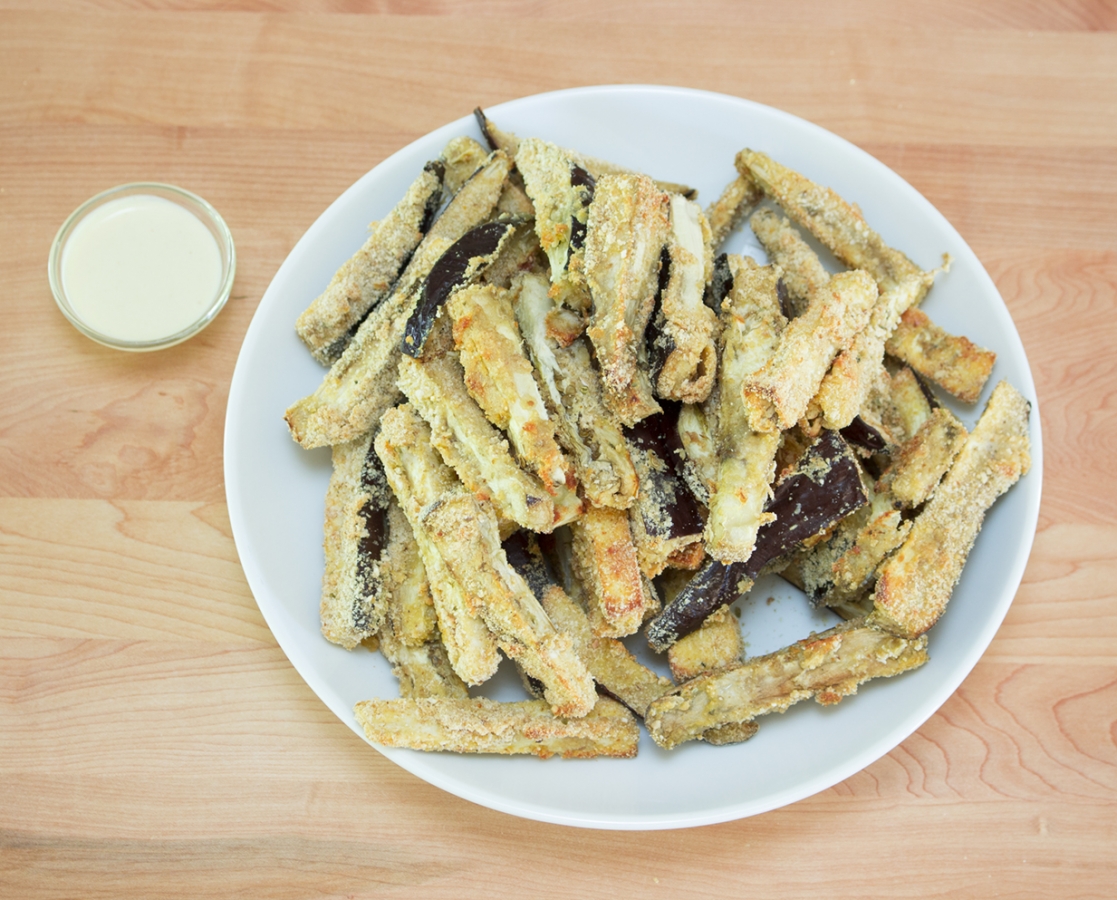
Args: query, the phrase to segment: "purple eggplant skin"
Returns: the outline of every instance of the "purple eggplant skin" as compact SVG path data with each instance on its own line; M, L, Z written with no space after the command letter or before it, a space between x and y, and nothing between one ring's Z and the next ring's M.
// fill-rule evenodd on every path
M548 589L559 583L546 558L541 551L535 535L525 530L520 530L508 537L502 545L510 565L525 581L537 600L541 600Z
M706 288L703 299L704 303L716 312L720 313L722 302L733 287L733 276L728 261L728 254L720 253L715 258L710 282Z
M883 435L858 415L845 427L840 430L842 438L848 443L872 453L884 452L888 445Z
M748 578L744 575L744 563L724 564L708 556L703 564L680 592L648 625L645 636L655 652L665 652L675 641L696 630L710 614L722 606L734 602L740 595L741 580ZM745 589L751 586L751 581L746 581Z
M483 137L490 151L494 151L499 148L489 129L489 121L482 108L476 107L473 113L475 119L479 127Z
M415 358L421 357L425 341L433 327L441 308L456 289L464 286L475 273L470 271L471 260L492 255L510 231L523 223L518 219L508 219L485 223L472 229L451 245L433 266L422 286L419 300L407 323L401 346L401 351Z
M677 422L681 403L660 400L663 410L623 430L627 440L639 452L654 454L665 465L661 468L653 464L646 467L641 484L641 494L652 493L655 501L652 505L666 512L668 521L666 529L661 517L644 516L644 527L649 534L668 539L672 539L701 534L704 526L698 501L694 496L682 475L682 467L685 456L678 434Z
M383 588L380 575L381 568L377 564L388 543L389 535L389 519L388 510L391 493L382 464L374 449L373 442L369 442L369 450L362 467L361 482L370 499L360 509L359 514L363 527L357 554L357 577L359 588L358 595L364 598L379 597ZM359 629L368 629L368 604L356 604L353 610L354 626Z
M775 485L772 497L764 509L774 514L776 519L763 525L758 531L756 547L744 566L746 576L755 579L770 564L785 557L805 540L822 532L839 520L867 503L868 499L861 481L860 468L852 450L837 431L824 430L808 448L794 471Z
M839 520L869 502L861 481L858 464L852 450L837 431L824 430L805 452L794 471L776 484L765 509L777 517L759 528L755 549L745 563L721 564L710 557L683 589L648 626L647 637L652 648L661 653L675 641L697 629L709 614L721 606L734 602L771 564L783 559L807 539L824 531Z
M676 348L675 343L662 327L664 321L661 309L662 298L670 279L671 261L669 249L666 245L661 252L658 283L653 310L645 331L645 345L650 373L653 384L657 382L661 371L667 359Z
M596 182L592 175L578 164L571 164L571 185L575 188L582 188L582 206L587 208L592 201L595 192ZM586 224L575 216L571 218L570 236L567 262L572 254L584 245L587 228Z

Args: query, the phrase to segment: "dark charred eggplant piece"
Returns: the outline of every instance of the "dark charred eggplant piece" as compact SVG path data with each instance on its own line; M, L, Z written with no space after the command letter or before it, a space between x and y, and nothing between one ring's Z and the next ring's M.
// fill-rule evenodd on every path
M793 472L775 484L773 496L764 509L777 517L760 528L755 549L746 562L726 565L711 559L649 625L647 635L651 647L661 652L679 638L697 629L708 615L721 606L732 603L762 574L788 556L807 539L823 532L836 522L868 502L857 463L851 450L837 432L825 430L808 448Z
M649 624L646 633L650 646L658 652L664 652L680 638L698 629L708 616L720 607L733 603L752 586L752 580L746 577L743 563L724 564L710 557L686 585Z
M837 431L824 430L807 450L794 471L775 485L773 496L765 510L776 515L776 519L762 526L758 534L756 549L744 565L746 574L753 579L764 573L769 565L786 557L805 540L823 532L836 522L869 501L861 481L860 469L853 453Z
M715 256L711 280L706 289L703 300L705 304L716 311L720 311L722 302L733 287L733 275L729 263L728 254L722 253Z
M424 344L433 327L442 307L453 292L469 284L485 270L495 259L505 241L525 220L511 218L482 224L472 229L450 246L433 266L423 285L419 300L407 323L401 346L401 351L415 358L421 357Z
M888 442L882 433L860 416L856 416L851 423L840 431L841 436L850 444L872 453L878 453L886 451Z
M541 550L535 534L521 529L504 540L502 545L510 565L524 580L536 598L541 601L548 588L559 583L558 579Z
M684 453L677 429L678 414L681 404L664 401L665 411L654 415L624 430L639 480L640 489L631 514L631 523L641 569L646 578L654 578L666 567L672 555L701 540L703 524L698 503L682 475Z

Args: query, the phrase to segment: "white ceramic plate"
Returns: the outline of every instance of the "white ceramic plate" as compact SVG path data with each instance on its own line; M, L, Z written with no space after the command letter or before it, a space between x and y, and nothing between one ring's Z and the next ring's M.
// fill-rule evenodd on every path
M730 820L778 808L836 784L886 754L922 724L958 687L990 642L1016 593L1030 549L1039 509L1042 466L1038 409L1032 405L1033 471L992 509L944 619L930 632L930 663L899 678L869 684L834 708L804 702L785 714L764 718L758 736L743 745L717 748L696 742L665 753L644 735L637 760L572 761L435 754L380 749L393 761L431 784L484 806L533 819L595 828L646 829L689 826ZM448 138L462 134L481 135L468 116L425 136L381 163L337 199L308 230L275 275L248 330L233 377L226 420L225 471L228 504L238 552L252 591L277 640L306 682L339 717L361 735L351 709L361 699L398 696L394 679L380 654L344 651L321 637L318 618L323 507L330 470L329 450L304 451L291 440L282 417L286 406L315 389L324 374L294 334L293 321L366 237L366 227L392 207L426 160L437 157ZM734 175L732 160L742 146L760 149L855 202L885 239L928 269L939 264L943 251L953 255L953 267L938 282L923 306L939 324L999 353L993 377L977 409L954 408L970 425L995 381L1006 378L1035 403L1035 388L1018 334L994 285L969 247L938 211L899 176L845 140L784 112L732 97L675 88L627 86L579 89L525 98L486 110L496 124L524 136L536 136L673 181L694 185L708 204ZM741 603L742 627L749 654L768 652L835 621L828 613L811 613L801 593L772 578ZM762 257L746 227L732 236L725 249ZM516 693L506 672L494 695L508 698Z

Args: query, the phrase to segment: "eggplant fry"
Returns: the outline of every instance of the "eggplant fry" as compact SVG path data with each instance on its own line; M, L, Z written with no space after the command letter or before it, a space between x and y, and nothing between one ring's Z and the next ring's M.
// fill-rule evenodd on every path
M718 317L703 301L704 290L712 275L713 259L710 228L698 204L673 194L670 200L670 231L667 253L669 277L662 292L655 319L655 350L664 358L654 381L658 397L690 403L703 402L710 393L716 376Z
M534 366L535 376L548 410L556 425L558 441L570 456L579 483L591 505L623 509L631 506L637 494L638 481L628 447L619 425L605 407L598 375L593 367L585 339L579 338L565 348L552 340L550 324L553 305L547 295L546 279L533 273L522 278L515 293L515 314Z
M769 256L769 262L780 267L782 271L781 280L787 292L793 319L805 311L811 295L823 289L829 282L831 275L822 264L817 255L788 220L769 208L761 208L750 217L750 227Z
M383 413L401 398L396 382L396 370L401 353L400 343L410 317L420 297L420 287L439 258L457 240L490 216L510 169L510 159L502 153L493 153L482 167L464 185L429 230L389 297L376 306L361 324L349 345L314 393L288 408L285 418L294 439L306 449L351 441L371 430Z
M551 296L554 300L582 313L588 313L591 300L582 272L588 207L594 195L595 181L584 168L574 164L558 146L536 138L530 138L520 142L515 155L516 166L524 180L525 189L534 207L536 234L550 264Z
M703 523L699 505L681 474L681 457L684 452L676 430L679 404L671 403L666 411L643 420L632 428L625 431L631 457L635 465L640 487L636 502L630 509L630 525L641 571L646 578L655 578L666 566L688 559L695 550L699 563L704 554L701 546Z
M489 286L477 286L460 291L451 299L448 309L453 321L454 344L460 354L466 388L492 423L507 433L520 461L537 475L551 495L574 486L574 475L555 439L555 429L534 379L532 365L525 355L509 292Z
M834 275L823 288L810 296L807 309L789 322L771 359L758 371L744 379L743 391L751 428L756 431L770 432L788 429L801 419L818 390L835 356L850 345L858 333L865 327L878 294L877 286L865 271L849 271Z
M856 207L849 204L835 192L819 185L773 160L765 154L746 149L738 154L735 161L738 171L755 179L765 193L777 203L792 220L812 234L849 268L866 270L880 286L881 292L890 286L907 285L913 292L908 306L919 302L930 286L928 275L901 252L888 246L880 235L869 227Z
M716 480L709 494L709 515L705 528L706 551L721 562L745 562L753 552L759 527L775 517L764 511L774 474L774 458L780 442L779 432L761 433L752 429L743 389L751 377L769 363L778 349L787 323L779 309L777 290L778 269L762 267L743 257L729 257L733 278L732 287L722 302L721 364L716 392L710 405L716 407L716 448L718 460Z
M729 235L763 198L763 191L750 175L739 174L732 181L728 183L719 196L706 210L705 215L711 231L711 245L715 250L721 246Z
M467 391L462 368L456 353L450 352L440 357L420 361L404 356L400 361L398 379L399 385L415 409L429 425L434 446L470 491L492 500L501 516L533 531L550 531L555 525L555 505L540 481L520 468L512 457L507 442L499 431L491 425Z
M362 701L355 706L355 714L370 742L383 746L442 752L534 755L544 759L556 756L571 758L615 757L626 758L636 757L640 728L631 713L620 704L601 696L589 714L581 718L563 719L552 714L547 703L541 700L503 703L482 698L471 699L425 698Z
M825 428L841 428L847 426L857 414L878 368L882 364L885 342L896 327L902 314L923 299L933 282L936 272L922 270L901 252L888 246L880 235L868 226L858 210L832 191L779 164L763 154L746 149L737 154L736 163L739 171L750 173L769 196L779 204L791 219L809 231L843 263L853 269L867 271L877 283L879 296L867 326L858 333L851 346L842 350L823 384L818 402L823 414Z
M480 143L468 136L458 136L448 141L440 156L445 166L444 195L452 198L468 180L485 162L489 156L490 151L485 149Z
M898 449L878 483L877 490L890 492L897 503L907 508L917 507L928 500L943 476L950 467L968 436L968 432L959 420L944 407L936 408L915 434Z
M372 226L370 236L358 252L338 270L324 292L300 315L296 323L296 331L318 361L331 366L343 353L357 327L368 312L388 295L433 221L441 201L445 168L440 160L427 164L404 196L384 219Z
M386 477L408 520L428 576L440 633L453 669L468 684L481 684L494 674L500 661L495 638L483 621L471 612L462 587L453 576L421 522L421 511L445 493L456 488L459 483L453 472L441 459L431 444L430 429L409 405L390 409L384 416L374 444L376 452L383 464Z
M762 525L757 534L756 545L746 562L724 564L711 557L684 588L648 625L646 634L650 647L662 653L675 641L700 627L705 618L720 606L730 604L749 589L757 577L778 567L806 541L826 532L836 523L868 501L861 479L861 470L851 450L837 432L823 431L803 453L794 469L777 481L765 509L776 517Z
M386 615L390 620L389 624L397 640L407 647L418 647L437 639L437 620L431 588L412 529L402 509L393 496L388 508L389 524L389 538L385 554L388 576L387 587L389 600Z
M504 653L519 664L527 674L543 683L546 698L556 715L582 717L592 709L595 697L593 680L575 651L571 637L557 630L523 579L511 566L501 545L497 517L491 504L480 501L466 490L454 490L441 496L422 511L421 520L446 565L466 594L471 611L480 616L495 636Z
M866 624L863 620L843 623L829 630L811 636L774 653L752 659L733 668L700 675L652 702L645 720L653 740L668 750L687 740L698 738L710 728L745 722L771 712L783 712L796 702L813 697L822 705L831 705L856 692L859 685L872 678L890 677L918 667L927 661L926 639L907 640Z
M585 273L595 307L587 333L592 342L600 369L605 403L623 424L630 426L661 409L654 397L648 371L645 332L658 291L661 254L669 233L669 198L646 176L607 176L598 180L588 218L585 248Z
M686 681L705 673L740 664L744 652L737 621L729 607L722 607L709 616L698 630L680 639L668 650L668 658L673 676L678 682ZM759 726L753 721L727 723L709 728L700 735L701 740L717 746L741 743L756 735Z
M636 632L656 602L646 589L627 515L619 509L589 507L582 517L571 523L573 542L573 563L576 574L587 596L587 606L595 634L608 637L622 637Z
M918 309L908 309L903 314L898 325L889 338L885 346L886 352L906 363L918 373L934 382L951 394L966 403L976 403L994 365L996 354L975 345L966 337L952 335L933 323L925 313Z
M404 698L441 697L465 699L469 696L466 684L457 674L452 667L446 650L435 631L432 640L415 645L409 645L400 640L392 624L396 617L392 608L393 598L389 600L389 609L379 635L379 650L393 667L393 672L399 683L400 696Z
M873 622L902 636L917 636L933 626L945 609L988 510L994 501L1030 469L1030 452L1027 425L1031 405L1007 381L997 384L981 417L931 499L915 520L911 531L899 549L881 568L874 597Z
M327 492L324 533L325 568L323 576L320 612L322 632L327 639L350 650L379 630L383 619L389 577L386 550L389 540L390 519L388 513L390 493L381 465L371 447L372 439L370 435L363 439L335 446L332 453L333 471Z
M684 404L680 410L677 425L678 435L685 454L682 471L684 479L698 501L710 506L710 498L716 487L719 462L717 453L716 424L716 415L710 415L712 406L717 405L712 396L705 404Z
M422 287L419 299L406 325L401 350L406 354L416 358L423 355L426 341L449 298L470 284L479 276L499 257L510 242L518 228L525 223L521 220L502 218L473 228L449 247L432 268Z
M896 430L902 440L915 435L932 413L933 409L930 397L919 379L909 367L905 366L890 377L891 408L896 418Z
M726 668L741 663L743 655L743 646L738 623L729 606L722 606L709 616L698 629L675 642L668 650L668 660L674 680L681 683L707 672Z
M672 682L639 663L619 640L594 635L586 611L558 585L533 535L521 532L503 543L509 562L524 579L556 627L571 636L575 649L597 684L612 697L622 702L638 715L642 716L649 703L673 686Z
M515 157L522 140L513 133L505 131L496 126L486 115L482 109L476 108L473 113L485 140L492 150L501 149ZM595 180L602 175L634 175L638 173L613 163L585 155L566 148L559 148L566 157L589 173ZM656 181L657 186L665 192L681 194L688 199L697 199L697 190L682 184L666 181Z

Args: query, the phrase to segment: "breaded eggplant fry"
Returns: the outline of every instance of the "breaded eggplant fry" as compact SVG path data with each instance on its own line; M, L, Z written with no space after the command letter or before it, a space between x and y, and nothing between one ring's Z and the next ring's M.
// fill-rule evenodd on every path
M669 277L661 296L655 321L654 354L664 357L655 381L658 396L687 403L703 402L709 394L716 376L718 318L703 300L705 286L711 277L713 265L710 229L697 203L673 194L670 201L670 232L668 245Z
M605 404L627 426L661 410L654 398L648 372L645 333L658 290L661 253L669 233L669 199L647 176L604 176L598 181L589 211L585 248L585 274L593 300L594 310L587 333L594 347L601 374Z
M616 639L594 635L585 612L556 584L544 591L541 602L556 626L572 636L576 649L596 683L613 697L623 703L638 715L642 716L650 703L673 686L672 682L639 663L622 642Z
M851 344L855 335L864 328L877 297L877 287L871 277L862 270L837 274L819 291L810 297L806 311L788 324L772 357L760 370L744 379L743 390L752 430L767 432L788 429L802 418L836 355Z
M454 343L460 355L466 387L491 422L507 433L520 461L537 474L551 495L574 485L574 475L555 439L555 430L534 378L532 365L525 355L509 292L490 286L475 286L458 292L450 301L448 310L453 322Z
M844 623L765 656L754 658L733 668L700 675L651 703L645 720L652 738L662 747L670 749L687 740L698 738L710 728L749 721L769 712L783 712L793 704L813 696L822 705L831 705L856 692L859 685L872 678L890 677L921 666L927 660L926 639L906 640L859 621Z
M474 114L483 136L490 148L494 150L501 149L515 157L521 141L515 134L502 130L493 123L480 108L475 108ZM603 174L622 175L636 175L633 171L610 162L587 156L569 149L560 148L561 152L573 162L587 171L595 180ZM697 190L682 184L664 181L657 181L658 188L668 193L678 193L692 200L697 198Z
M504 703L482 698L463 700L444 698L425 698L364 701L356 705L354 712L369 741L382 746L401 747L425 751L535 755L545 759L556 755L566 758L618 757L629 758L636 756L639 738L639 727L631 713L620 704L603 697L598 699L591 713L581 718L562 719L552 714L547 703L541 700Z
M422 522L451 573L464 590L472 610L480 616L496 637L503 652L519 664L527 674L543 683L545 697L556 715L579 717L586 715L593 707L596 695L591 677L576 653L570 636L557 630L522 577L511 566L501 545L496 514L491 504L480 501L464 489L445 493L421 512Z
M571 523L574 569L587 595L587 606L596 634L608 637L622 637L636 632L649 612L654 600L645 587L627 515L623 511L609 508L589 507L582 517Z
M934 410L916 433L898 449L877 485L878 491L889 491L897 503L908 508L919 506L930 498L942 477L950 467L968 436L968 432L959 420L943 406Z
M780 346L786 322L780 311L776 285L779 271L769 266L762 267L742 257L730 257L734 283L722 303L721 363L715 400L717 411L716 447L719 460L715 484L709 495L709 515L705 529L707 553L722 562L743 562L751 556L759 527L775 517L764 511L774 474L774 458L780 442L779 432L761 433L752 429L744 392L749 380L768 365Z
M917 372L939 385L949 393L967 403L976 403L994 365L996 354L975 345L966 337L952 335L933 323L925 313L918 309L908 309L903 314L898 325L889 338L885 346L887 352L906 363Z
M526 191L535 209L535 231L550 263L551 295L552 299L582 313L588 313L591 301L588 288L582 275L584 246L588 208L594 194L595 180L581 167L572 162L560 148L536 137L520 141L516 154L516 166L523 177Z
M649 703L673 686L672 682L640 664L619 640L595 636L585 610L557 584L557 576L552 572L534 537L526 532L520 532L503 543L509 562L526 581L556 627L571 636L576 651L599 686L641 716Z
M419 647L437 638L437 620L431 588L412 529L400 505L393 497L389 507L389 541L385 552L388 574L387 584L389 599L387 613L393 633L397 640L407 647Z
M681 473L683 450L676 427L679 403L668 403L665 411L643 420L632 428L625 430L631 457L635 465L640 487L636 502L630 510L630 523L641 571L646 578L654 578L670 564L690 559L693 549L698 555L697 565L704 553L701 548L703 525L701 510Z
M718 198L707 209L705 215L711 231L711 245L715 250L720 247L728 236L763 198L763 192L751 176L738 174L736 178L727 184Z
M726 605L714 612L699 629L676 642L668 651L668 658L673 676L677 681L684 682L707 672L717 671L740 664L743 657L743 645L737 620ZM745 742L756 734L759 726L753 721L727 723L707 729L699 736L702 741L718 746Z
M901 439L907 439L915 435L932 413L932 404L918 378L910 368L905 366L891 376L891 401L896 420L895 431Z
M445 493L458 487L460 483L432 446L430 429L409 405L389 409L384 415L374 444L389 483L410 523L429 581L441 636L454 670L468 684L479 684L491 677L498 667L500 659L495 638L483 621L470 611L463 589L452 575L421 522L421 511Z
M445 166L444 195L452 198L468 180L485 162L489 156L490 151L484 148L479 142L468 136L458 136L450 140L444 148L440 156Z
M873 621L898 635L913 636L927 632L943 613L987 512L994 501L1028 471L1030 464L1028 425L1030 405L1007 381L997 384L978 422L934 494L918 517L902 546L881 568L874 597Z
M739 664L742 660L743 648L738 621L728 606L722 606L707 618L700 628L675 642L668 651L668 660L672 674L677 682L685 682L706 672L722 669Z
M432 268L422 287L419 299L407 322L401 346L403 353L416 358L424 355L426 342L440 317L444 306L453 294L469 285L500 257L521 227L525 225L524 220L502 218L476 226L449 247Z
M380 462L371 446L373 438L369 437L333 447L333 472L327 493L324 534L325 565L320 608L322 632L327 639L350 650L379 630L383 619L389 576L385 550L389 542L390 519L388 512L390 493Z
M506 154L492 153L484 165L464 185L430 229L388 298L375 307L362 323L349 345L314 393L291 406L284 415L294 439L307 449L350 441L371 430L384 411L397 402L401 394L396 384L396 370L401 353L400 343L410 317L420 297L420 286L437 261L452 244L490 215L512 164Z
M356 254L339 269L324 292L301 314L296 323L296 331L318 361L331 366L342 354L360 322L373 307L387 296L433 221L442 197L444 166L440 161L428 163L404 196L385 218L372 226L369 238Z
M902 253L888 246L880 235L867 225L858 209L848 203L832 190L821 186L773 160L765 154L746 149L738 154L735 161L739 172L750 175L768 196L777 202L789 217L812 234L849 268L867 270L883 291L891 285L912 284L915 292L907 306L919 302L930 286L928 275Z
M708 506L717 482L718 463L716 436L716 414L711 422L710 407L718 405L712 395L705 404L684 404L680 411L677 426L679 438L685 452L683 476L695 497Z
M782 271L781 277L794 317L801 315L807 308L809 297L825 287L831 276L822 264L818 257L793 225L770 208L761 208L750 217L751 228L768 255L770 263L779 266Z
M585 339L578 339L568 346L559 346L549 336L548 315L554 307L547 295L547 282L542 276L531 274L521 278L515 296L515 314L533 362L535 375L548 410L555 422L559 442L570 455L578 480L590 504L621 509L630 508L637 494L638 481L625 439L619 425L605 407L601 394L600 380L593 366Z
M868 501L861 480L861 469L847 444L835 431L824 431L802 454L795 467L777 481L765 510L774 514L774 520L766 522L757 533L756 546L746 562L724 564L711 557L679 593L648 626L645 634L652 648L662 653L675 641L698 628L708 615L721 606L730 604L751 587L756 578L778 566L805 542L829 531L832 526Z
M398 384L416 410L429 423L433 444L469 490L492 500L501 516L533 531L549 531L555 526L555 505L540 481L519 467L510 454L507 441L488 421L465 387L462 368L456 353L448 353L440 357L421 361L404 356L399 363Z
M852 544L835 559L831 567L830 584L821 601L827 606L838 607L857 602L871 587L881 564L904 540L910 531L911 522L903 519L891 495L886 492L873 495L866 521L857 531Z
M393 608L395 598L390 598L384 623L379 634L379 649L393 667L393 672L399 683L400 696L406 698L431 697L469 698L467 687L451 666L447 652L435 631L432 641L410 646L401 640L394 630L393 623L397 617Z

